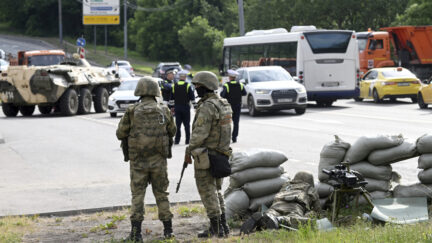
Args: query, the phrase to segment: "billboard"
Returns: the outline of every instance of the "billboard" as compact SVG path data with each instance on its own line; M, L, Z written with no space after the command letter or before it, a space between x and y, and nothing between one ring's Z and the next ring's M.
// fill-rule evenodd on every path
M120 0L83 0L83 25L116 25L120 24Z

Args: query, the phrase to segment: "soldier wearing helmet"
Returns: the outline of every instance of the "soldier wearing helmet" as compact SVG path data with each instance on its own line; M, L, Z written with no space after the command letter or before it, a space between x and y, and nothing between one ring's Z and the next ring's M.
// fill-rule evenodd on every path
M145 77L140 79L135 90L135 96L140 96L140 102L128 107L124 115L120 121L116 132L117 138L128 144L128 153L130 161L130 172L132 197L131 220L131 232L127 240L136 241L142 241L141 229L144 213L144 198L147 185L151 184L153 193L158 206L159 218L163 223L164 227L164 236L168 238L173 236L172 223L172 215L169 204L167 190L169 182L167 172L167 158L171 158L171 153L172 139L176 132L176 127L173 119L167 106L157 101L156 97L160 96L160 89L157 82L151 77Z
M196 184L203 204L206 209L207 215L210 220L210 226L208 230L198 234L198 237L208 237L215 236L222 237L229 234L229 229L226 222L223 196L221 195L222 178L214 178L210 172L209 159L209 155L215 155L229 157L232 151L230 147L231 123L232 110L228 102L215 93L218 88L218 81L217 77L213 72L203 71L195 74L192 82L195 86L200 99L198 103L196 113L193 121L191 138L185 154L185 162L192 163L191 157L193 154L194 162Z
M298 172L292 180L285 183L275 197L270 209L263 214L261 212L256 213L243 224L241 228L241 232L248 234L256 228L273 229L279 229L280 224L293 228L298 229L301 224L307 224L313 216L317 216L321 209L319 201L319 197L314 187L313 175L308 172Z

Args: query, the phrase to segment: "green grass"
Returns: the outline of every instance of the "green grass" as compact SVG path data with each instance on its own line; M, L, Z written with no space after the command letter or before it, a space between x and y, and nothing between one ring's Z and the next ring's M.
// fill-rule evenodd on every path
M203 207L193 206L195 207L181 206L179 207L178 207L176 211L179 216L184 218L191 217L194 215L198 214L202 214L205 215L205 210Z
M22 241L22 237L23 235L31 230L34 224L34 221L37 221L37 218L29 217L19 217L13 216L15 217L8 217L0 218L0 242L20 242Z

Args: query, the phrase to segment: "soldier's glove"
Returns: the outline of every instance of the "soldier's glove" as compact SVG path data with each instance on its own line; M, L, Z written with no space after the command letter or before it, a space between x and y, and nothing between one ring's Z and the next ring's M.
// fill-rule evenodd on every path
M185 154L184 162L188 164L192 164L192 159L190 154L186 153Z

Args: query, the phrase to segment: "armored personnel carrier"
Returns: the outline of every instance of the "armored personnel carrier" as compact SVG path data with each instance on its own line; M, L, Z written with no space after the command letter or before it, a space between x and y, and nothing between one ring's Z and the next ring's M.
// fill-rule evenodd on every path
M120 81L118 77L102 68L97 67L93 67L84 59L79 59L75 54L74 58L65 59L64 62L57 65L41 66L31 66L23 65L11 66L5 71L0 74L0 99L2 103L3 113L9 117L15 117L19 112L24 116L31 116L37 105L41 114L49 114L52 110L59 111L64 115L68 116L89 113L93 102L95 112L106 112L108 104L108 96L113 92L113 88L119 85Z

